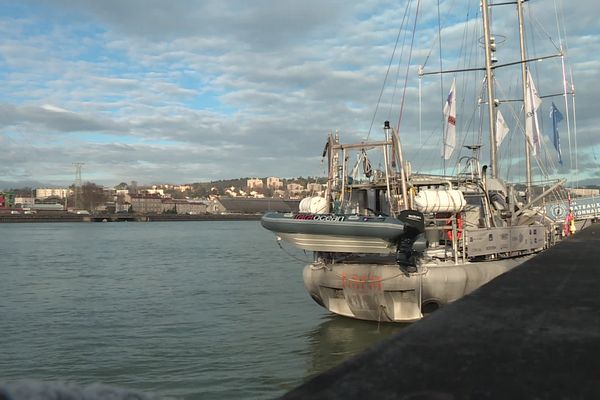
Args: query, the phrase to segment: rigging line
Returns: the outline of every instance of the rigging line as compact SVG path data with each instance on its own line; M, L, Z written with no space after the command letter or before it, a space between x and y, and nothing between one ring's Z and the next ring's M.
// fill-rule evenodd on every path
M520 98L510 98L506 97L508 98L503 98L499 101L502 103L522 103L524 99ZM538 94L538 98L543 99L555 97L564 97L565 93L561 92L562 93L557 93L545 95L539 95L539 92ZM572 95L575 93L569 92L565 94ZM483 101L484 104L487 104L487 101Z
M470 55L467 49L467 42L469 30L468 22L469 20L470 6L465 17L465 27L463 30L463 34L460 48L458 53L459 55L457 63L457 67L461 64L465 67L469 63L473 54L471 49ZM464 112L467 96L466 96L468 84L468 80L464 79L463 78L461 88L462 92L460 110ZM470 118L462 120L465 122L461 124L461 132L468 132L474 119L476 108L475 107ZM464 133L462 141L463 146L459 146L457 154L457 159L460 159L467 137ZM453 175L456 171L456 163L453 170ZM458 114L458 107L457 112Z
M519 132L524 136L522 137L526 137L525 129L523 125L522 124L520 117L520 112L518 115L514 107L509 107L510 112L511 110L511 115L512 115L515 122L514 128L515 132ZM529 146L528 141L525 146Z
M578 187L579 174L578 163L578 149L577 132L578 134L577 125L576 109L575 88L573 74L573 69L572 64L569 63L569 68L570 86L571 84L570 90L572 103L573 117L573 127L575 146L575 179L576 187ZM565 34L565 48L567 48L567 40ZM596 159L595 152L594 153L594 159Z
M458 53L458 56L456 64L457 68L461 65L465 65L466 61L466 48L468 25L465 23ZM464 111L465 107L468 80L463 79L459 82L461 95L460 98L460 107L458 107L458 96L455 95L455 99L457 103L457 114L459 109ZM466 135L462 134L462 138L461 145L454 149L455 154L454 155L457 159L461 158L464 143L466 139ZM458 132L467 132L470 124L470 120L465 118L461 118L460 131ZM454 174L456 170L456 162L451 173ZM468 16L466 21L468 23ZM456 79L455 75L454 79ZM440 58L441 60L441 53Z
M514 1L509 1L511 2L505 2L489 4L490 7L500 6L509 5L513 5L518 4ZM524 3L530 0L523 0L523 4Z
M548 152L549 152L544 140L540 140L540 148L539 153L533 156L535 159L539 169L542 176L547 180L549 179L549 169L556 169L555 162L549 157ZM546 164L544 164L543 159L546 159ZM537 180L534 179L534 182L539 181L539 179ZM550 168L546 166L547 163Z
M564 42L564 53L565 51L564 61L569 65L570 91L572 98L573 123L575 154L575 186L578 187L579 172L578 169L578 155L577 132L577 126L575 96L575 92L573 78L573 71L572 66L568 61L568 43L566 31L566 24L564 20L564 8L562 0L560 0L560 13L557 9L556 0L555 1L555 14L557 18L557 29L561 38L561 46ZM567 113L567 128L569 133L570 125L571 125ZM568 104L567 97L565 94L565 106L568 111ZM565 72L564 74L565 86L567 85ZM596 160L595 150L593 150L594 159ZM560 15L560 24L558 18ZM562 28L562 36L561 33L561 26Z
M532 15L531 8L527 7L528 32L535 32L533 28L533 21L534 19ZM541 124L539 118L536 116L533 118L537 118L538 127L538 131L540 127L542 129L539 133L540 137L540 143L539 145L541 153L541 147L543 143L542 139L541 134L544 130L544 119L541 120ZM535 82L539 84L541 82L538 68L533 68L533 69L528 66L528 69L533 72L530 73L535 74ZM536 45L536 41L530 37L530 44L534 54L537 54ZM540 167L540 161L537 155L535 156L538 167ZM538 110L535 110L533 115L539 115ZM538 85L537 89L539 95L539 86Z
M413 170L418 171L425 170L425 166L431 165L437 160L437 156L434 161L427 157L417 157L414 162L419 162L419 164L413 165ZM422 145L417 149L417 153L421 153L425 147L425 146L429 144L433 136L438 133L436 129L432 129L429 134L425 139Z
M510 134L509 136L508 134L508 144L507 146L508 150L506 155L506 159L511 160L513 159L513 155L516 153L514 149L518 144L516 140L513 143L513 139L514 135ZM512 181L512 169L513 163L507 162L507 167L505 168L506 172L505 178ZM513 107L509 107L509 113L510 111L512 115L517 113L511 108Z
M532 20L537 23L539 29L547 36L550 41L561 53L561 64L563 87L563 93L566 117L567 133L569 148L569 156L570 168L573 169L573 151L571 139L570 117L568 100L567 96L568 92L567 83L567 76L565 64L565 58L562 46L562 38L561 29L559 21L559 13L557 7L556 0L554 0L554 7L557 32L559 40L559 44L557 45L552 38L546 31L537 18ZM577 145L575 142L575 163L578 159L577 154ZM577 180L577 167L575 167L576 173L576 182Z
M567 95L568 92L567 87L565 61L564 54L561 58L561 65L563 88L563 93L565 104L565 108L567 123L567 133L569 152L569 158L570 168L573 169L573 151L570 126L569 119L570 121L569 109ZM561 37L560 28L558 24L558 18L559 14L556 8L556 2L554 2L555 8L555 17L557 21L557 29L559 37ZM531 12L529 12L530 17L532 21L536 21L531 16ZM558 48L562 52L562 48ZM542 27L542 31L544 31Z
M478 111L480 111L480 107L479 102L472 108L472 112L468 118L465 114L466 104L466 96L463 96L461 102L461 106L460 108L462 111L461 115L465 118L462 118L461 131L464 132L460 141L461 146L458 146L457 159L461 158L464 147L466 145L468 138L467 132L471 132L475 133L478 129L471 129L474 125L474 121L477 120L476 116ZM462 87L462 92L465 93L467 92L467 83L468 82L464 81ZM457 165L455 164L451 174L457 173L456 169ZM474 97L479 98L479 95Z
M430 57L433 52L437 40L439 36L438 32L438 37L434 38L433 39L431 43L432 43L428 53L427 54L424 61L421 66L424 68L427 64ZM452 11L454 11L454 7L455 1L453 0L449 5L448 10L449 10L446 14L445 20L449 15L453 15Z
M423 145L422 144L422 77L419 77L418 84L418 118L419 140L419 146Z
M406 71L404 84L402 97L399 117L397 127L397 132L400 132L400 125L403 115L404 105L406 97L406 90L408 82L408 75L412 59L412 55L414 47L414 42L416 34L416 26L419 14L420 5L422 0L417 0L416 10L415 15L413 27L409 53Z
M534 157L542 175L547 179L549 179L549 175L548 168L542 162L542 155L546 159L546 163L553 169L557 169L556 163L553 157L548 157L548 148L544 140L540 140L540 150L539 155L535 155ZM523 128L523 132L526 136L526 134Z
M478 106L474 107L472 112L470 118L469 118L465 120L465 124L463 126L463 131L465 132L469 131L469 129L473 123L476 119L476 115L480 107ZM462 154L462 150L466 144L467 140L467 135L463 135L462 137L461 146L459 147L459 151L458 158L460 159ZM456 164L452 172L453 174L458 171L456 171Z
M560 0L560 7L561 11L559 14L561 17L561 24L563 32L562 37L563 35L565 58L569 67L570 88L570 92L574 95L575 92L573 74L573 69L571 64L568 60L568 55L567 57L569 47L568 44L568 37L566 33L566 24L564 18L564 9L563 5L562 0Z
M501 64L495 64L492 66L492 70L500 69L505 67L517 65L525 63L527 64L535 61L536 62L542 61L548 59L560 57L563 55L561 54L553 54L549 55L543 56L538 57L530 58L523 61L520 60ZM448 70L444 70L428 72L421 72L420 76L443 74L462 72L480 71L484 71L487 69L484 67L476 67L472 68L464 68Z
M446 129L444 129L445 121L443 110L444 108L444 93L443 78L443 74L440 74L441 107L442 113L442 150L443 174L446 175L446 158L445 154L446 138ZM442 45L441 26L440 4L440 0L437 0L438 33L439 60L440 71L443 71ZM452 95L456 98L455 94Z
M276 241L280 249L286 254L293 259L304 263L311 262L307 259L302 259L298 257L297 257L286 250L281 244L282 239L278 237L277 239L276 237Z
M481 85L477 84L473 84L473 95L476 100L477 98L477 109L479 113L479 125L473 133L473 143L480 144L482 143L483 127L483 111L481 108L481 100L483 92L483 83L486 79L483 79ZM471 43L471 53L469 65L482 65L481 61L482 53L479 49L478 42L474 39ZM480 37L482 28L481 24L477 23L471 25L471 29L470 36L473 38ZM477 4L474 9L475 11L474 20L480 20L480 8L478 7L479 3L475 2Z
M396 76L394 82L394 87L388 111L388 116L387 120L391 120L392 111L397 91L400 74L401 67L403 58L407 35L404 35L403 38L400 55L398 58L398 65L396 71Z
M546 37L555 48L556 50L560 51L560 44L557 44L549 33L545 30L543 26L537 17L533 16L532 16L530 12L529 18L533 21L532 24L535 23L542 34L546 36Z
M405 13L399 28L394 47L386 72L382 86L379 95L375 110L371 121L366 139L367 140L369 139L381 101L385 88L390 71L396 52L400 37L402 33L407 14L411 4L413 0L409 0L405 9Z
M556 0L554 0L553 3L554 5L555 19L558 37L559 43L562 49L562 37L559 19L558 6Z
M578 155L577 132L577 124L576 111L575 96L573 93L572 100L573 120L573 124L575 147L575 186L579 188L579 180L578 159ZM595 150L593 150L594 159L596 159L596 157Z
M471 41L471 44L468 56L469 57L465 57L464 68L468 65L478 65L477 60L481 54L478 50L477 41ZM472 28L469 28L469 22L471 19L471 7L469 2L469 7L467 11L466 20L465 39L465 43L468 43L468 38L479 37L477 36L479 24L471 24ZM478 95L478 91L476 86L474 84L473 89L473 94L476 98ZM477 19L478 9L476 6L475 19Z
M513 154L511 146L512 144L512 139L513 135L511 134L508 139L508 154L504 158L509 160L512 159ZM517 114L512 104L509 103L505 108L508 108L509 113L514 119L518 119ZM498 81L496 84L497 92L501 94L502 97L506 97L504 88L503 88ZM509 168L506 168L506 178L509 179L511 171L511 164L507 163ZM503 103L505 102L501 102L501 104Z
M567 94L567 78L566 73L565 60L563 56L561 59L561 68L563 84L563 91L564 91L563 95L566 115L567 135L569 142L569 151L570 167L572 170L573 166L571 142L570 118L568 99Z

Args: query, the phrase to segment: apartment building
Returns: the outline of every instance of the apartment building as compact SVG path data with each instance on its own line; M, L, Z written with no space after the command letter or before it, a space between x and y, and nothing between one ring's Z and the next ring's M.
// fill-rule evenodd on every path
M252 178L247 180L247 188L250 189L262 189L263 187L263 183L262 179L254 178Z
M67 197L70 194L71 190L67 188L35 188L35 199L45 199L49 197L57 197L63 199Z
M275 177L268 177L267 180L266 184L267 188L273 189L275 190L283 188L283 183L279 178Z

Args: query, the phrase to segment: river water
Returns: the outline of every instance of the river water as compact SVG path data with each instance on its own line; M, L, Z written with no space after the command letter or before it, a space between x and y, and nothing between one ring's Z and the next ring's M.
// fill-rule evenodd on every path
M98 382L135 389L166 397L186 399L261 399L277 397L306 380L399 331L402 326L359 321L333 316L313 302L304 290L302 279L303 261L309 257L298 251L288 254L278 247L273 234L263 229L257 221L189 221L191 222L0 224L0 383L28 379L74 382L83 385Z

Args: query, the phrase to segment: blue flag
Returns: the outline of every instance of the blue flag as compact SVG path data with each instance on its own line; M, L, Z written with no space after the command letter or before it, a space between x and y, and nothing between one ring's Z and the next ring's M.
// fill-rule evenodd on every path
M560 139L557 124L563 120L563 116L557 108L553 102L552 107L550 114L550 118L552 119L553 133L553 138L554 146L558 154L558 160L561 165L563 164L562 160L562 156L560 146Z

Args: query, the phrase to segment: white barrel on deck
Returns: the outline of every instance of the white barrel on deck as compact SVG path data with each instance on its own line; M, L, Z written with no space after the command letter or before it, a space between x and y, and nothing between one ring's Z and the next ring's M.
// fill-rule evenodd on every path
M466 204L466 201L461 191L457 190L437 189L426 189L418 192L419 193L415 196L414 203L417 210L424 213L439 212L446 212L457 213L462 211Z
M299 212L303 213L322 214L327 212L327 202L325 198L318 196L312 196L314 197L309 197L302 199L299 205Z

